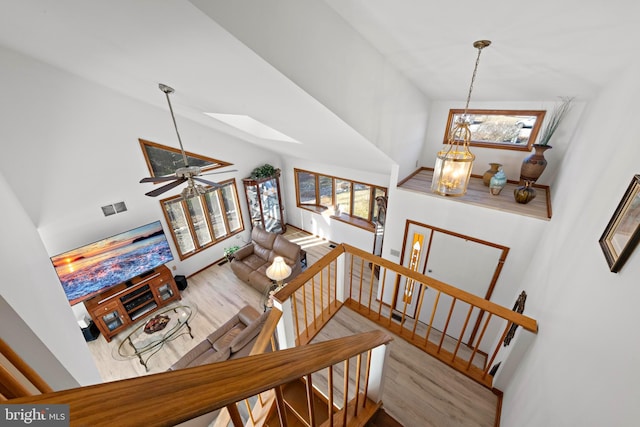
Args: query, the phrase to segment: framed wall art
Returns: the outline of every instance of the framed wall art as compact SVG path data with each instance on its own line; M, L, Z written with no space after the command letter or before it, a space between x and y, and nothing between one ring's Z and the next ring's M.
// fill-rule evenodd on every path
M635 248L640 240L640 174L636 174L633 178L622 199L615 211L604 232L599 242L611 271L616 273L620 270Z

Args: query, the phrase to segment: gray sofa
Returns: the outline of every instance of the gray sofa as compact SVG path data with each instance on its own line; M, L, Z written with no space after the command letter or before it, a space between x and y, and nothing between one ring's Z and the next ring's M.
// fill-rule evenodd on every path
M265 322L269 312L260 313L250 306L245 306L239 312L187 353L171 366L168 370L174 370L233 359L249 355Z
M234 253L234 258L231 262L231 267L236 276L256 289L264 294L268 291L272 284L272 280L266 276L266 270L272 263L276 256L282 256L284 260L291 268L291 275L284 281L289 282L294 278L302 271L301 260L301 247L279 234L268 232L260 227L254 227L251 234L252 242Z

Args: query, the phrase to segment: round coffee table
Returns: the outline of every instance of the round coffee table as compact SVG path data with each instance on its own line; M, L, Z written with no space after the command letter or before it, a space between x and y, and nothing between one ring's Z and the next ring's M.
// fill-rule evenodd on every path
M138 358L140 362L148 372L147 362L154 355L161 350L165 343L173 340L179 336L189 334L194 339L189 322L197 314L197 308L194 303L190 305L177 305L158 312L154 312L153 315L136 325L132 331L124 338L114 350L114 357L121 360L134 358Z

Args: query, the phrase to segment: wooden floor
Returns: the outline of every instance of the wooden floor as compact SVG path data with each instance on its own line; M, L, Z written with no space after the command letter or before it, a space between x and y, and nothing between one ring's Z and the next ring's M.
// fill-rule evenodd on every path
M420 426L494 426L497 403L497 398L492 392L423 352L396 336L391 345L391 354L386 374L383 405L390 414L407 427ZM239 310L244 305L249 304L262 311L263 297L260 293L236 278L228 264L212 266L189 278L187 287L182 293L182 299L179 303L198 307L198 313L191 323L194 337L183 335L168 343L148 361L148 372L136 359L119 360L113 355L119 344L120 337L126 336L126 331L117 336L108 344L102 336L88 344L100 373L104 381L112 381L144 375L163 372L184 354ZM379 328L378 326L347 308L342 308L314 340L324 340ZM285 237L300 244L307 252L308 266L331 250L329 243L289 226Z

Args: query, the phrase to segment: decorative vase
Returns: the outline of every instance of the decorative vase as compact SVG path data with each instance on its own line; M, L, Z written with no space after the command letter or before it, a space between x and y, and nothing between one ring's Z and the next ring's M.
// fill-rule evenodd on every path
M499 195L501 191L505 186L507 182L507 178L501 167L491 178L490 181L490 193L493 195Z
M526 204L532 200L536 197L536 193L535 189L531 186L532 182L525 179L524 185L518 186L514 191L514 198L517 203Z
M552 147L548 145L533 144L534 149L535 151L523 160L521 168L520 177L521 183L523 182L530 181L530 183L536 182L547 166L547 162L544 156L544 152Z
M497 163L489 163L490 167L483 175L483 182L485 186L490 186L490 181L493 175L495 175L502 166L501 164Z

